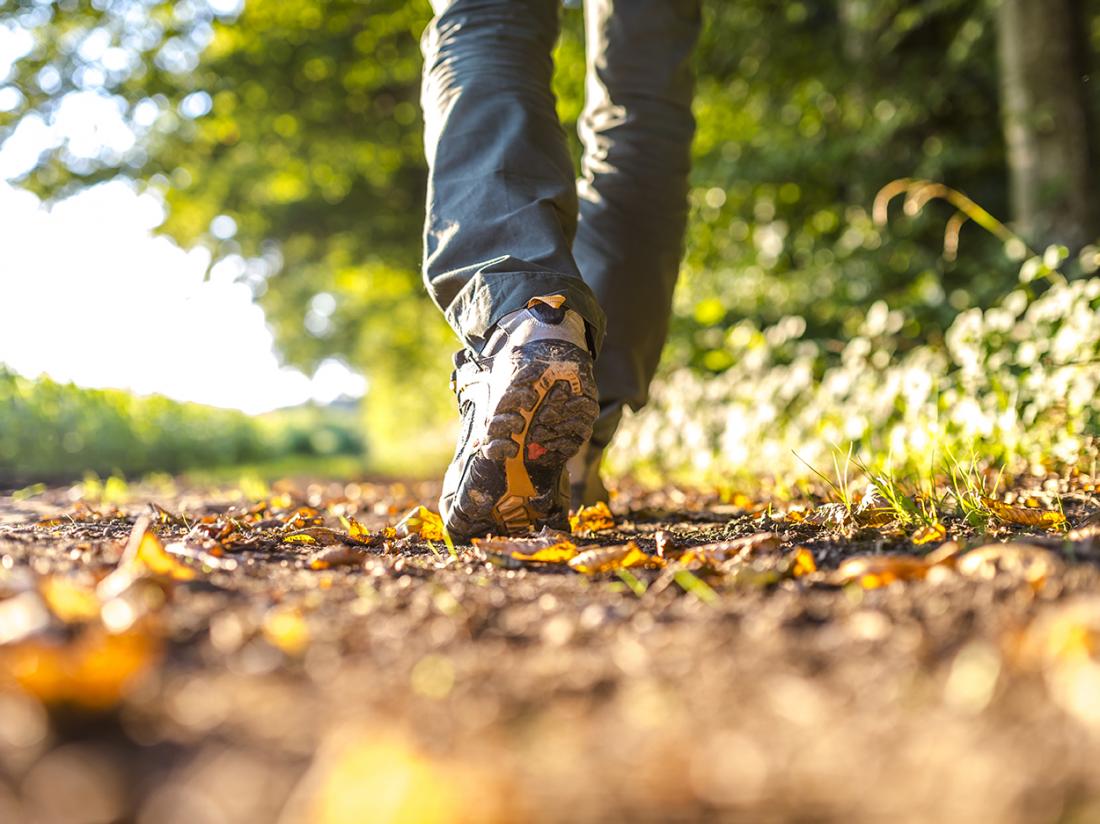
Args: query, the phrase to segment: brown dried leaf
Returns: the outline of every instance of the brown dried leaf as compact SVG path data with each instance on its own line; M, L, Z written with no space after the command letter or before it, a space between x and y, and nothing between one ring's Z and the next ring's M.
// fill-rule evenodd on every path
M185 519L178 515L172 513L155 502L150 502L149 507L153 517L157 522L163 525L186 525Z
M780 544L779 536L772 532L763 532L735 539L691 547L683 551L677 559L684 566L700 565L709 565L734 558L778 549Z
M996 518L1005 523L1027 526L1035 526L1052 529L1065 526L1066 521L1065 517L1060 511L1036 509L1014 506L986 497L982 497L982 503L989 508Z
M896 521L896 513L882 495L877 488L871 488L862 497L854 513L854 518L860 525L875 528L885 526Z
M525 538L514 539L504 538L474 539L474 546L489 559L507 559L513 561L546 564L565 564L578 554L577 547L565 533L552 530L545 530L534 538Z
M795 522L805 523L809 525L831 527L841 527L848 518L848 511L844 505L839 503L829 503L817 507L808 513L802 513L802 517Z

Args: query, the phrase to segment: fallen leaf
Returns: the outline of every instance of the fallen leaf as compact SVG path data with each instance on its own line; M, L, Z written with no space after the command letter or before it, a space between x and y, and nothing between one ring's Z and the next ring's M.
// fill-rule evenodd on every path
M155 502L149 502L150 511L157 522L163 525L177 525L186 526L186 520L180 516L172 513Z
M994 578L999 572L1022 578L1037 589L1042 587L1047 578L1059 572L1063 567L1061 560L1051 551L1036 545L1020 542L1010 542L980 546L956 559L955 568L961 574L973 577Z
M397 537L396 530L392 527L385 527L378 531L373 533L354 518L347 516L341 516L340 521L347 533L347 539L368 546L376 546L387 540L391 540Z
M140 676L149 671L160 657L161 641L142 627L115 635L94 624L89 624L74 638L61 643L35 638L0 650L0 683L8 677L26 692L48 705L69 704L93 710L105 710L117 704L133 687Z
M444 532L441 517L422 505L414 507L402 517L395 528L395 534L399 537L416 536L425 540L436 541L442 541Z
M605 502L601 501L593 505L581 507L569 520L572 532L579 534L587 534L598 531L613 529L615 525L615 520L610 510Z
M735 539L696 546L685 549L677 559L682 565L689 566L696 564L705 565L749 555L778 549L780 544L779 536L772 532L763 532Z
M915 531L911 537L911 540L914 545L922 545L938 541L942 541L946 539L946 529L943 524L936 522L936 523L924 526Z
M799 577L816 572L817 568L816 563L812 554L806 547L799 547L795 549L793 560L790 569L790 574L794 577Z
M175 581L193 580L196 576L195 570L181 563L166 550L157 536L148 530L149 516L141 516L135 523L124 551L116 568L97 585L96 594L102 603L116 597L137 580L148 575Z
M182 564L166 551L162 543L156 535L144 530L145 525L140 518L134 529L135 534L141 528L143 530L136 540L136 548L131 552L131 547L135 544L133 534L127 549L123 554L120 565L139 565L156 575L167 577L176 580L193 580L196 576L195 570Z
M281 540L288 543L320 544L326 546L342 543L345 536L335 530L322 527L309 527L284 535Z
M996 518L1005 523L1028 526L1035 526L1047 528L1058 528L1064 526L1066 522L1065 516L1060 511L1036 509L1014 506L986 497L982 497L982 503L989 508Z
M819 506L807 513L800 513L800 517L794 521L816 526L841 527L849 517L848 509L841 503L830 503Z
M921 580L926 576L929 566L925 560L912 555L878 555L874 556L855 556L844 561L832 576L833 581L840 584L857 582L865 589L872 589L886 586L896 581Z
M55 575L41 579L38 584L39 592L53 614L65 623L80 623L98 619L100 612L100 603L93 588L79 583L68 577Z
M896 513L882 495L877 488L871 488L861 499L854 513L855 520L861 525L871 527L880 527L894 522L897 517Z
M543 564L563 564L568 562L578 554L577 547L565 533L552 530L545 530L532 538L504 538L474 539L474 547L489 560L507 560L524 563L529 562Z
M567 562L573 570L584 574L591 575L631 568L660 568L664 566L664 559L647 554L632 541L622 546L600 547L581 552Z

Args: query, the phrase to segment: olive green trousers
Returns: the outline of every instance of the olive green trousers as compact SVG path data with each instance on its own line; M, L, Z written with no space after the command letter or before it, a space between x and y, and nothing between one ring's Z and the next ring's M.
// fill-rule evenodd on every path
M429 169L423 272L428 291L466 346L479 352L495 322L536 296L559 292L586 319L595 358L602 411L591 442L602 447L611 439L625 405L637 409L643 405L667 335L672 295L682 255L694 120L691 110L693 83L691 57L700 27L700 0L585 0L586 102L578 127L584 149L578 182L551 89L552 52L559 33L560 0L433 0L436 16L423 35L424 68L422 90L426 153Z

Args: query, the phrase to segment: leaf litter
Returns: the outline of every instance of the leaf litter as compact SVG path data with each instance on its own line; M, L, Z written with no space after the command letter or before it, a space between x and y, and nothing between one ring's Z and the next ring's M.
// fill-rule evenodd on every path
M571 786L571 809L592 817L669 817L702 820L735 797L727 787L756 787L734 806L779 817L820 816L821 810L790 790L787 772L767 765L793 764L803 785L817 775L848 775L849 781L829 781L829 797L857 821L863 798L845 788L892 775L899 805L909 797L904 774L888 772L921 735L937 743L927 768L949 782L969 776L966 798L985 798L984 815L1000 796L966 767L966 713L941 714L935 695L885 701L921 666L954 708L977 706L1014 724L1033 724L1058 748L1054 710L1099 731L1100 718L1082 685L1100 683L1096 497L1077 476L1053 508L1046 493L1005 495L1026 517L986 502L989 533L949 507L905 521L880 495L854 493L849 504L802 500L762 507L759 494L711 519L695 515L731 497L619 495L620 520L585 517L566 533L490 538L443 553L431 549L447 538L430 507L435 490L367 484L321 492L290 488L253 503L198 501L105 509L86 504L0 530L0 716L15 699L58 712L127 717L114 730L120 773L163 789L206 779L158 767L129 736L171 741L201 765L247 751L255 768L236 772L242 787L282 769L304 745L310 761L276 784L285 790L250 796L266 820L329 789L357 786L332 753L361 752L420 795L448 788L448 803L471 806L466 780L478 780L505 820L553 818L530 812L530 799L544 798L544 813ZM1078 792L1094 780L1084 759L1044 773L1009 772L1019 787ZM821 755L826 738L861 756L859 776ZM886 742L862 727L862 704L899 733ZM531 768L543 746L566 747L549 770ZM525 739L496 719L531 717ZM49 747L73 746L59 726ZM135 794L133 818L155 797ZM975 609L987 616L979 626L960 618ZM849 694L849 676L868 686ZM247 699L263 683L266 699Z

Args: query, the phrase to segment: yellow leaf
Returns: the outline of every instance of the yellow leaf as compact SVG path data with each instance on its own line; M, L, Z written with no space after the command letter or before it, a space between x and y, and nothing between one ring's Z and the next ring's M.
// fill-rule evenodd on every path
M267 641L288 655L299 655L308 645L310 635L308 625L299 610L289 607L277 607L267 612L263 624L263 634Z
M41 580L38 587L41 595L54 615L66 623L79 623L97 619L100 612L100 603L93 588L84 586L69 578L58 576L51 576Z
M104 602L118 596L137 580L150 575L180 581L193 580L196 576L195 570L181 563L171 554L167 552L158 537L148 530L149 516L141 516L136 522L131 532L128 543L116 568L98 584L96 591L97 597Z
M576 556L578 552L576 545L562 532L550 532L546 535L529 539L509 539L505 538L475 539L476 548L488 556L504 557L515 561L551 564L564 564Z
M301 544L317 544L318 542L314 537L304 532L300 532L284 536L282 540L284 543Z
M621 546L603 547L587 550L578 554L568 562L570 567L578 572L590 575L638 567L643 568L660 568L664 566L664 559L646 554L633 541Z
M605 502L601 501L593 505L582 507L569 519L571 530L575 533L588 533L605 530L613 529L615 525L614 517Z
M797 547L794 553L794 558L790 570L790 574L794 577L799 577L816 572L817 568L816 563L812 554L806 547Z
M1056 528L1064 526L1066 522L1065 516L1060 511L1035 509L1014 506L986 497L982 497L982 503L989 508L996 518L1005 523L1028 526L1036 526L1048 528Z
M163 545L157 536L150 532L145 532L140 538L136 552L132 557L132 563L140 564L155 574L178 580L193 580L196 576L195 571L177 560L170 554L166 552ZM127 560L124 553L122 564L126 564Z
M443 541L443 524L440 516L421 505L417 505L404 515L395 527L396 535L400 537L416 536L429 541Z
M939 522L933 524L924 526L919 529L912 535L911 540L914 545L922 545L933 542L946 540L946 528Z
M735 558L779 549L780 541L779 536L772 532L763 532L735 539L696 546L687 549L676 559L684 566L707 565ZM664 554L669 554L667 548Z
M572 542L564 541L545 548L539 549L529 554L518 552L512 552L510 556L516 560L546 563L565 563L577 556L577 548Z

